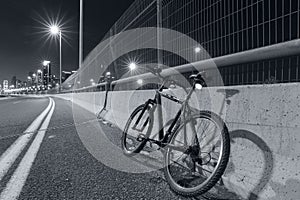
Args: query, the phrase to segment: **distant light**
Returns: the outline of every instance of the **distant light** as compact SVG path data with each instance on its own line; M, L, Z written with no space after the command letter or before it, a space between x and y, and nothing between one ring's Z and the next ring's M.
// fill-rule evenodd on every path
M31 77L29 76L26 78L29 80L31 80Z
M195 49L195 53L200 53L201 49L200 47L196 47Z
M36 71L39 73L42 73L42 71L40 70Z
M135 62L131 62L128 67L131 69L129 70L134 70L138 67L137 66Z
M143 84L143 80L142 79L138 79L137 82L140 86L141 85Z
M46 67L49 63L50 65L50 61L44 60L43 62L43 66L45 66Z
M56 25L52 25L50 28L50 30L51 34L55 35L59 34L60 30L60 28Z
M36 77L36 74L31 75L34 77Z

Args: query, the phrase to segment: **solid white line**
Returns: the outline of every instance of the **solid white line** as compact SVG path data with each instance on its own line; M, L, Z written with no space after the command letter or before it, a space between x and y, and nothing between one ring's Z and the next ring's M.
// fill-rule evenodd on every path
M2 97L1 99L0 97L0 101L3 100L12 99L16 97Z
M52 102L53 101L49 100L49 104L45 110L36 118L26 130L23 135L18 138L2 155L0 158L0 181L7 172L11 166L13 164L24 148L30 140L32 136L37 130L45 117L51 108L52 106Z
M13 102L13 104L17 104L21 102L22 101L15 101L17 102Z
M10 179L2 193L1 192L0 200L13 200L17 199L20 194L28 176L33 163L35 159L40 147L51 119L53 113L55 108L55 103L54 101L51 97L50 99L53 103L51 110L44 121L40 129L31 145L25 155L22 159L19 165Z

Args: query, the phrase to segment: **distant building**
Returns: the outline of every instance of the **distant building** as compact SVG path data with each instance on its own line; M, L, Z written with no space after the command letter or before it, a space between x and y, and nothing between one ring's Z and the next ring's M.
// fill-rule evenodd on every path
M22 81L18 79L17 78L15 88L21 88L22 86Z
M37 85L43 85L43 74L42 70L38 70L36 75L37 77L36 76L37 80Z
M24 87L24 88L28 86L28 83L25 81L22 82L22 87Z
M67 78L68 80L68 76L69 78L72 74L72 72L66 71L62 71L62 82L64 82Z
M43 85L46 86L50 84L51 86L52 79L53 79L51 71L51 63L50 63L46 66L44 66L43 71Z
M28 74L27 81L27 86L29 87L34 85L36 77L35 78L33 74L35 74L33 72L29 72Z
M14 86L15 89L17 85L17 80L16 76L13 76L11 80L11 84L9 85Z
M3 83L3 89L6 90L10 87L9 86L8 80L4 80Z

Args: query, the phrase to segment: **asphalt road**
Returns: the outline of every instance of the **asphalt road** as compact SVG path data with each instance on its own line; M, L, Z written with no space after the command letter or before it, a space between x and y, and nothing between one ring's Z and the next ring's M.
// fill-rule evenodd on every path
M135 174L123 172L113 169L103 164L90 154L83 144L77 132L81 128L85 130L95 130L95 126L100 126L109 134L110 140L114 143L118 143L120 136L120 130L103 124L96 119L94 115L77 106L73 105L68 101L54 98L55 104L55 108L50 123L31 167L28 175L19 195L19 199L187 199L173 193L166 182L161 171L157 171L139 174ZM5 100L0 100L0 152L2 155L18 137L42 111L46 108L49 103L49 98L37 98L18 97ZM5 190L9 181L20 164L22 159L32 143L32 139L0 182L0 193ZM221 189L215 188L212 193L192 199L238 199L237 197ZM76 127L74 124L74 110L76 110ZM90 134L96 134L88 131L86 137Z
M0 98L0 155L13 143L20 134L22 134L31 123L47 106L49 101L48 98L39 98L17 97L19 98L13 97L8 98Z

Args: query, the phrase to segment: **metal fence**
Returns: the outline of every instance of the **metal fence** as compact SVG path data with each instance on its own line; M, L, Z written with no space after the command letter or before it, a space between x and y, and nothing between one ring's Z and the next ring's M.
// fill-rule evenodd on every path
M215 58L238 53L298 39L300 38L300 0L294 0L182 0L136 0L107 33L103 40L107 39L123 31L143 27L161 27L175 30L189 36L201 44L206 50L212 58ZM264 58L259 61L242 63L226 66L218 66L225 85L237 85L271 83L277 83L299 81L299 54L292 54L283 56L279 55L275 58L269 59L268 57ZM140 63L160 63L172 67L187 64L187 61L169 52L161 51L154 49L146 49L135 51L117 58L111 65L107 66L101 63L101 57L103 58L109 54L113 54L113 49L108 46L103 49L95 49L87 58L84 65L72 79L68 79L64 84L64 89L88 87L92 85L96 85L102 80L100 70L103 66L108 67L107 71L111 72L115 79L121 78L125 73L121 66L124 65L124 59L131 56L137 56ZM188 53L187 57L194 62L208 58L200 52L197 56ZM168 42L171 42L184 53L187 52L186 45L182 45L176 39ZM97 51L102 52L95 57Z

